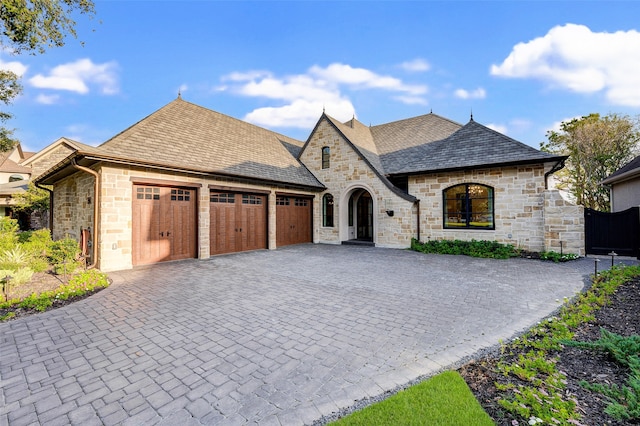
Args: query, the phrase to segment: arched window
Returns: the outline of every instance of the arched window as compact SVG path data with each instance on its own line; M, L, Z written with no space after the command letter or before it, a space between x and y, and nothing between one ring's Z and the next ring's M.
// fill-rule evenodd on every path
M12 182L24 180L24 179L25 178L20 175L13 175L9 177L9 182Z
M323 197L323 227L334 227L334 200L332 194L325 194Z
M322 169L328 169L330 166L330 148L326 146L322 148Z
M471 228L476 229L495 229L494 214L494 191L492 187L479 184L465 183L448 188L443 191L444 219L444 228L449 229Z

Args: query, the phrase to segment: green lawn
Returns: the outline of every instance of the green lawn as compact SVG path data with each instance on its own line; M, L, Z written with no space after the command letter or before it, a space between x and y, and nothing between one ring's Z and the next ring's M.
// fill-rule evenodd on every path
M447 371L432 378L409 388L385 400L365 408L341 419L331 424L336 426L355 425L469 425L478 426L495 424L490 417L486 414L470 390L462 377L456 371Z

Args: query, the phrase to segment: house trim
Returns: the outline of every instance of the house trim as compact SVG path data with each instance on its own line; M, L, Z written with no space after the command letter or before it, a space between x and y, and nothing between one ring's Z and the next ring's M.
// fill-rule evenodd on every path
M129 179L133 184L142 185L162 186L171 187L197 188L201 188L203 184L191 182L176 181L160 179L154 179L142 177L137 177L133 176Z

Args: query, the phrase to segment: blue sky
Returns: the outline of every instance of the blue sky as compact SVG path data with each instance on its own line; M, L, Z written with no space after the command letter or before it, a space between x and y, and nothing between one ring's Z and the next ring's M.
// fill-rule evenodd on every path
M640 115L640 2L472 1L355 1L349 2L273 1L96 1L96 19L77 18L79 40L69 39L66 45L37 56L0 53L0 66L21 73L25 92L7 109L16 116L9 123L25 150L36 151L64 136L92 145L100 144L176 98L179 90L185 100L305 141L324 108L330 116L346 121L354 115L363 123L375 125L432 112L464 124L473 112L474 120L537 148L547 131L567 119L595 112Z

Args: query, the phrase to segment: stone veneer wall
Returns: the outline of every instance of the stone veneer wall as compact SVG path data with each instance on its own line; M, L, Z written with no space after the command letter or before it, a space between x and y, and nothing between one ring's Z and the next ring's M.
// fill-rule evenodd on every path
M298 193L304 196L311 193L277 186L253 185L228 179L217 179L180 173L161 172L153 169L103 165L98 170L101 176L100 215L99 237L93 241L98 245L99 268L104 271L128 269L132 268L132 194L133 186L132 177L141 179L160 180L175 183L177 187L182 183L193 183L202 185L198 190L198 242L197 257L202 259L210 257L209 242L209 185L218 185L238 189L270 191L268 199L268 245L270 249L276 248L276 192ZM93 176L83 172L78 172L57 184L54 189L54 238L60 238L68 235L78 238L81 227L92 227L93 205L86 203L86 195L93 193ZM317 196L313 204L318 203Z
M560 252L561 248L560 244L562 241L562 252L576 254L583 256L585 255L585 231L584 208L583 206L573 204L562 198L559 191L555 190L548 190L544 192L544 222L545 240L544 247L546 251L553 251Z
M523 249L534 251L542 251L545 246L544 213L544 180L545 166L541 165L532 165L481 169L413 176L409 178L409 192L420 199L421 219L421 240L435 239L488 240L511 244ZM494 187L495 230L443 229L443 191L447 188L462 183L476 183Z
M53 207L53 212L54 220L52 236L54 240L70 237L79 240L82 229L91 229L92 235L94 231L93 216L95 198L94 195L94 177L86 173L76 173L59 182L54 186Z
M339 244L348 238L348 204L350 195L357 189L366 189L373 199L374 217L374 240L376 246L404 248L409 247L411 239L414 236L417 222L414 204L396 195L383 183L366 163L344 140L334 127L325 120L320 123L313 134L300 159L305 165L328 189L324 192L319 194L314 205L314 242ZM334 196L334 227L322 227L322 196L328 193ZM330 167L322 170L322 149L325 145L330 148ZM386 210L394 210L394 217L387 216Z

